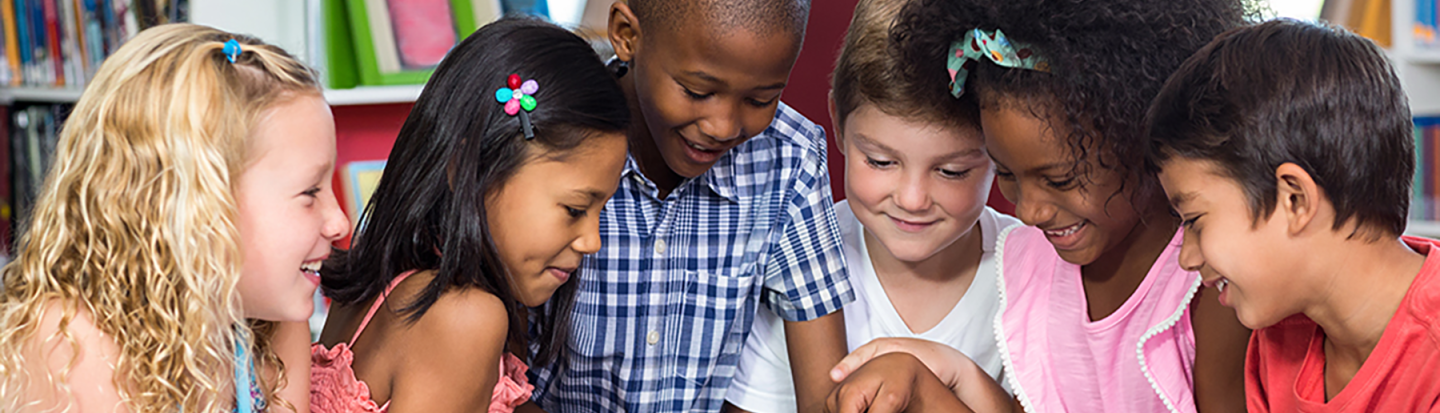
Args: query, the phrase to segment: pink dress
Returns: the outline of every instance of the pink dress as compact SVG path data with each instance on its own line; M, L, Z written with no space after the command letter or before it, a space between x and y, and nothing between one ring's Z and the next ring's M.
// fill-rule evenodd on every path
M354 356L347 343L354 343L393 288L416 271L409 271L397 277L380 297L376 299L349 342L339 344L328 350L318 343L312 345L312 362L310 400L312 411L320 413L348 413L357 412L378 413L388 411L388 403L378 406L370 397L370 392L367 385L355 377L352 367ZM530 399L533 388L526 376L527 366L513 354L504 352L500 364L500 375L493 391L488 413L511 413L517 407Z
M1178 231L1158 258L1136 290L1118 310L1101 320L1090 321L1079 266L1063 261L1039 229L1023 225L1001 233L997 253L1001 309L994 324L1007 379L1026 412L1195 412L1192 371L1196 349L1189 305L1201 283L1199 275L1179 268L1178 259L1182 238Z

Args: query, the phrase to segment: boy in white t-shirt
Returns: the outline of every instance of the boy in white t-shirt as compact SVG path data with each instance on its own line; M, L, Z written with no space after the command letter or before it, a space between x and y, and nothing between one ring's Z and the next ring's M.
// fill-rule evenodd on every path
M954 100L942 84L906 84L888 37L891 22L908 0L860 0L833 75L830 108L838 145L844 153L846 199L835 204L845 257L856 300L844 307L848 346L852 350L878 337L920 338L947 344L968 356L1001 384L1002 365L992 326L999 305L994 256L997 234L1020 221L985 206L995 170L982 142L977 105L968 95ZM738 370L726 394L727 409L765 413L797 411L783 324L774 313L761 309L742 352ZM945 76L943 67L936 67L935 77Z

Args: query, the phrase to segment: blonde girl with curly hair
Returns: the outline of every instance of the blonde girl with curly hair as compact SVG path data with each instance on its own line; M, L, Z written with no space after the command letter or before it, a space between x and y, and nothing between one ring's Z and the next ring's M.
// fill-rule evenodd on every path
M144 30L105 61L64 126L51 170L18 240L17 257L3 271L3 291L0 295L0 411L199 412L308 411L308 330L303 323L311 314L320 263L329 256L331 243L347 234L349 226L330 188L335 159L333 117L323 99L314 72L277 47L204 26L175 23Z

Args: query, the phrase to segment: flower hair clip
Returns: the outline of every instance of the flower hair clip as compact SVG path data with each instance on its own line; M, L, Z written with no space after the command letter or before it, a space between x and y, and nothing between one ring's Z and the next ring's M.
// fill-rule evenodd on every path
M538 91L538 82L533 79L525 80L522 84L521 77L517 74L510 74L507 79L507 85L496 90L495 97L498 102L504 104L505 113L512 116L519 115L521 120L526 141L534 138L533 127L527 113L534 110L537 104L533 95Z

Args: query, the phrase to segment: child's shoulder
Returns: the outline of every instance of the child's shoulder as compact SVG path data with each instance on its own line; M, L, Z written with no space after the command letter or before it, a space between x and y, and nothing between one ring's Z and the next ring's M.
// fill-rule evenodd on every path
M797 148L817 154L824 154L825 136L824 129L782 101L778 103L778 107L772 120L768 127L763 131L743 144L732 150L737 157L750 156L773 156L778 153L773 151L777 148Z
M44 304L35 334L24 347L25 359L24 368L30 371L32 377L52 377L59 374L69 374L65 384L73 392L68 395L81 404L116 405L121 400L114 384L114 366L119 363L121 352L119 345L95 323L93 314L83 305L77 305L66 321L66 314L71 303L56 299ZM31 387L43 395L57 395L35 387Z
M442 345L446 342L469 342L498 340L503 343L508 327L508 312L502 300L494 294L479 288L450 288L443 291L426 312L408 328L422 341ZM395 302L392 308L400 308L407 305L425 289L435 277L435 271L419 271L398 285L392 295L405 298Z

